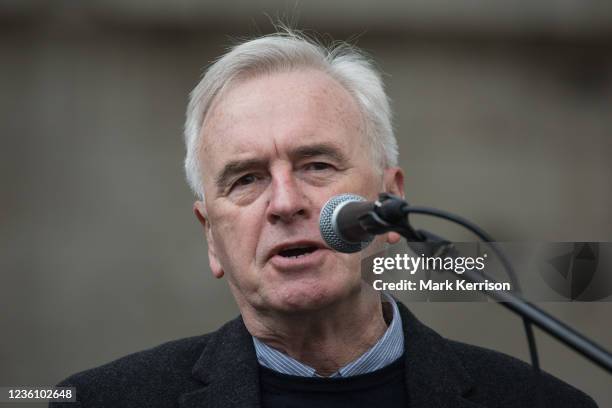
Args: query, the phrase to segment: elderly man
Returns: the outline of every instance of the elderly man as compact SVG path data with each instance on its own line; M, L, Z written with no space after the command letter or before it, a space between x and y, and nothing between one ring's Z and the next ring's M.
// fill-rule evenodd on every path
M238 45L212 65L192 93L186 121L186 169L188 181L199 198L193 207L207 240L210 267L215 278L226 277L242 315L215 332L198 337L174 341L68 378L63 384L75 386L82 407L372 407L461 407L570 406L595 406L589 397L546 374L537 382L528 365L502 354L446 340L419 322L403 305L371 288L368 271L361 271L361 255L335 253L324 244L318 229L320 209L331 196L350 192L372 199L383 191L403 196L403 171L397 167L397 147L390 120L390 109L379 74L361 53L345 44L329 50L290 31L260 38ZM377 238L378 244L398 242L399 236L392 233Z

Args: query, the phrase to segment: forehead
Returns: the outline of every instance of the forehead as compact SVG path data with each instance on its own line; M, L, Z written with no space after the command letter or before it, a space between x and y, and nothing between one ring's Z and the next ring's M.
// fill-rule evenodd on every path
M356 102L347 90L327 74L314 70L295 71L267 74L239 81L224 92L213 104L206 118L202 131L199 153L201 165L205 179L209 174L219 169L230 156L263 154L273 149L280 149L302 143L317 143L326 142L335 144L339 147L349 149L362 144L362 117Z

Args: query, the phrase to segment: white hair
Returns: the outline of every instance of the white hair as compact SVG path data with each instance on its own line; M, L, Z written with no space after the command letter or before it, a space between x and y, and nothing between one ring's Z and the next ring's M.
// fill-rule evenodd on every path
M185 168L187 180L193 192L202 200L204 195L198 156L202 127L207 114L216 98L235 80L267 73L284 72L302 68L318 69L328 74L340 84L355 98L365 124L365 132L371 148L371 155L378 170L397 165L398 149L392 126L389 100L385 92L381 76L368 57L355 47L343 42L337 42L328 47L318 43L302 34L287 28L285 31L247 41L235 46L208 68L201 80L191 93L187 110L184 134L186 147Z

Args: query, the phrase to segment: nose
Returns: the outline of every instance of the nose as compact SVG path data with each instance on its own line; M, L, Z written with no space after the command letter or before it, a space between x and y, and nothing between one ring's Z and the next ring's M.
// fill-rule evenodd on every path
M304 196L298 182L290 171L284 171L273 177L270 201L269 202L266 215L268 221L273 224L278 222L289 223L293 222L299 218L307 218L309 213L307 206L307 200Z

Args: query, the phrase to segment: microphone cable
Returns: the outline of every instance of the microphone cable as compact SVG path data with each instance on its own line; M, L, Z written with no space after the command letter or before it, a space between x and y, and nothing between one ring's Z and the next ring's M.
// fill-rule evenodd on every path
M466 219L446 211L425 207L412 207L400 197L387 193L380 193L378 200L359 204L342 217L340 215L344 206L351 201L366 201L363 197L347 194L336 196L329 200L321 211L320 227L322 236L331 247L340 252L349 253L360 251L369 244L373 236L391 231L398 232L409 242L423 242L437 245L436 253L448 251L452 248L452 242L425 230L414 230L408 220L410 214L420 214L441 218L460 225L475 234L491 248L503 267L515 289L510 292L494 290L483 290L491 297L508 309L518 314L522 317L536 384L542 385L542 376L533 327L535 325L612 374L612 354L570 327L522 298L519 284L514 268L505 254L489 234L479 227ZM486 282L485 277L495 282L495 280L484 275L466 271L464 276L474 282ZM544 403L540 385L537 399L538 405ZM352 238L347 240L346 233Z
M410 214L418 214L427 215L447 220L459 225L470 231L477 236L491 248L505 269L513 286L520 295L521 293L520 285L512 265L503 252L496 245L492 237L481 228L475 224L464 218L446 211L432 208L417 206L411 206L407 205L401 209L406 217L406 222L409 226L408 218ZM538 393L538 405L543 406L543 401L541 389L541 371L535 336L533 330L533 324L528 318L524 317L522 319L525 332L527 339L529 351ZM424 234L420 230L415 231L411 229L410 233L416 233L420 239L426 240Z

